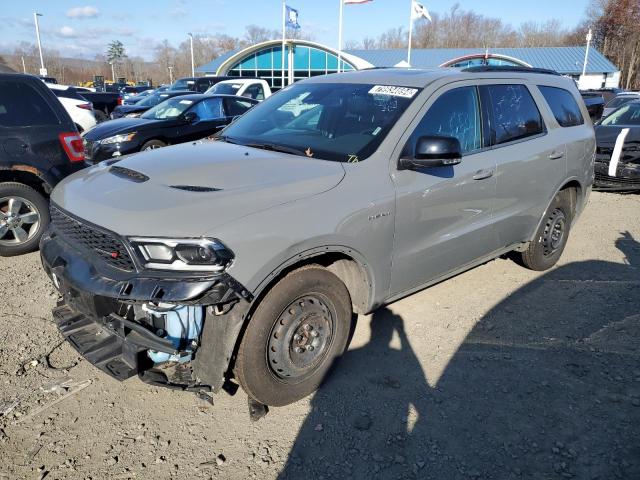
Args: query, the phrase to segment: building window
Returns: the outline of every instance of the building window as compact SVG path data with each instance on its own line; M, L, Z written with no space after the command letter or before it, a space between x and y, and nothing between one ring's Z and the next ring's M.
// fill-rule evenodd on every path
M282 51L281 46L268 48L252 53L239 61L228 70L227 75L235 77L256 77L266 80L272 89L278 89L282 87ZM295 81L314 76L336 73L338 69L338 60L336 55L311 46L293 45L293 76ZM285 55L285 76L288 77L289 65L289 51L291 46L287 44ZM354 70L352 65L342 60L344 72Z

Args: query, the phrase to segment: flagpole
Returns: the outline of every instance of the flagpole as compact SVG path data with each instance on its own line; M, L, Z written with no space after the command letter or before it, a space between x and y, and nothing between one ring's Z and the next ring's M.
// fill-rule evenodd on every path
M343 20L343 10L344 0L339 0L340 4L339 13L339 28L338 51L338 70L339 74L342 70L341 68L342 50L342 42Z
M282 60L281 65L282 83L281 88L285 88L285 48L286 50L285 44L286 30L285 23L286 9L285 0L283 0L282 3Z
M411 51L412 41L413 19L413 0L410 0L410 17L408 41L407 62L410 67L411 63Z

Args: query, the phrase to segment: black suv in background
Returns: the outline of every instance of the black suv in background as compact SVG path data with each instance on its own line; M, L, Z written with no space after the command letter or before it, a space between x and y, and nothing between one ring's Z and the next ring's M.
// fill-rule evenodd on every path
M37 249L40 238L49 225L49 210L48 195L56 184L64 177L83 167L84 155L82 141L74 123L52 91L37 77L19 74L0 74L0 256L23 254Z
M212 86L224 80L231 79L235 77L221 76L214 76L210 77L187 77L176 80L169 89L169 91L183 90L187 90L199 93L203 93Z

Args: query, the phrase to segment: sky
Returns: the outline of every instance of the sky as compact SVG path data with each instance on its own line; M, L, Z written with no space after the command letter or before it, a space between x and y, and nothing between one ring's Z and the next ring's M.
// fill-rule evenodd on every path
M126 2L114 0L103 1L45 0L0 0L0 52L10 53L19 41L35 42L33 11L43 14L39 19L43 47L59 50L62 56L94 59L96 53L103 53L111 40L117 39L123 42L129 56L141 56L148 60L152 58L154 46L166 38L174 46L187 39L187 33L212 35L218 33L242 37L246 25L252 24L271 29L281 30L281 0L130 0ZM429 11L443 13L458 3L461 9L474 11L486 16L497 17L514 26L529 20L541 22L556 18L566 27L574 27L582 17L589 0L537 0L533 1L477 0L420 0ZM358 41L365 37L375 37L391 28L408 25L410 0L374 0L362 5L345 5L344 10L344 41ZM311 34L316 41L337 48L339 0L287 0L287 4L299 11L299 21L304 31Z

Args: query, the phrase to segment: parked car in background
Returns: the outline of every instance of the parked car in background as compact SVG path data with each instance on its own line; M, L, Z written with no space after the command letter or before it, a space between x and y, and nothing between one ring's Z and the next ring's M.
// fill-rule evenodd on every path
M613 98L617 95L624 92L624 89L610 87L609 88L591 89L584 91L590 93L595 93L600 94L603 98L605 103L609 102Z
M129 98L137 95L145 91L153 90L153 87L149 86L138 85L136 86L127 86L123 87L120 91L123 99L123 103Z
M208 94L221 94L241 96L261 101L271 96L271 90L269 85L265 80L259 79L247 79L240 78L232 80L224 80L210 87L205 93Z
M166 91L164 92L151 94L132 105L122 105L115 108L110 117L114 119L125 117L138 117L151 108L168 99L178 96L193 94L191 91Z
M212 86L221 81L232 78L233 77L219 76L213 76L211 77L187 77L176 80L169 88L170 91L189 90L194 92L203 93Z
M92 103L78 93L74 87L64 85L50 84L45 84L50 88L61 103L76 125L77 128L80 133L87 131L96 125L96 119L94 115L94 109Z
M625 104L634 100L640 99L640 92L624 92L619 94L612 98L609 102L605 104L602 116L604 118L611 114L611 113Z
M123 105L132 105L136 103L150 95L156 92L156 90L150 89L149 89L134 95L130 95L123 98Z
M640 100L634 100L625 103L595 126L597 146L595 161L595 175L594 188L602 190L633 191L640 191Z
M601 118L603 113L605 102L603 97L601 93L595 92L581 91L580 93L582 98L584 102L592 122L595 122Z
M200 94L190 94L171 98L160 103L137 118L121 118L102 123L83 136L87 163L97 163L107 159L140 151L156 149L169 145L201 139L214 134L230 123L234 118L244 113L258 102L251 99L228 96L216 96Z
M549 270L560 259L571 230L587 202L593 177L594 131L573 80L532 69L481 69L369 70L312 77L287 87L247 112L217 135L218 141L183 145L134 155L74 176L54 190L55 213L51 235L42 240L43 266L64 299L53 313L62 335L92 363L120 381L135 375L156 385L218 391L240 383L254 412L295 402L317 390L348 345L355 312L361 315L512 251L528 269Z
M49 211L48 196L56 184L66 176L82 168L84 159L81 138L71 117L51 89L36 77L22 74L0 74L0 256L21 254L37 249L40 238L49 225Z

